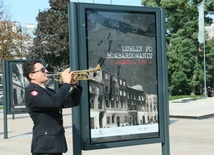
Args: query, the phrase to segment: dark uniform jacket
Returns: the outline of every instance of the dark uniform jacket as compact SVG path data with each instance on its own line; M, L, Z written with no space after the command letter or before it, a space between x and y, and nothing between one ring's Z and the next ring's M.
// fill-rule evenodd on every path
M39 85L31 83L25 90L25 99L27 110L30 115L32 119L34 124L33 129L33 135L31 147L31 153L62 153L67 151L67 146L65 137L64 132L62 112L62 108L65 108L77 106L80 102L82 90L82 87L79 86L73 87L69 84L65 83L62 85L57 93L53 90L49 88L44 88Z

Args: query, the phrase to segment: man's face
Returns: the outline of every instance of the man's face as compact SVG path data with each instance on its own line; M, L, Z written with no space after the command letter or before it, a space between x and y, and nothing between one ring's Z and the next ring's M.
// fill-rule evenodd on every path
M47 72L48 72L41 63L36 63L34 66L35 70L31 73L29 75L31 79L31 82L34 83L41 85L44 85L47 80L48 82Z

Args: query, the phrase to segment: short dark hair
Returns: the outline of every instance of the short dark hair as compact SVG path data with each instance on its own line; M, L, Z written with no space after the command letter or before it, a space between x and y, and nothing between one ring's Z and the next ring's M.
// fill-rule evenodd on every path
M42 63L40 61L36 60L37 61L32 61L28 62L28 61L23 63L22 70L23 68L23 75L30 81L31 80L29 76L29 74L33 72L35 69L35 67L34 67L36 63Z

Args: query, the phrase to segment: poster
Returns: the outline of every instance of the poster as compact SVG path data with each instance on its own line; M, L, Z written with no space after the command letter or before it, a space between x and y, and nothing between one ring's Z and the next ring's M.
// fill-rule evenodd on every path
M25 89L29 84L29 82L25 76L24 78L22 66L24 62L29 61L36 61L34 60L29 60L25 59L27 60L4 60L4 65L3 72L5 75L5 79L2 80L4 80L5 86L3 90L5 95L5 100L4 98L7 108L6 107L7 111L8 114L15 113L26 113L25 98L24 100ZM54 78L50 78L46 83L46 86L51 88L54 89L56 88L56 82L52 79Z
M10 100L11 105L10 106L10 110L13 112L26 112L26 109L24 97L25 87L27 87L29 85L29 81L23 76L22 63L18 62L10 62L9 65L10 65L9 67L11 72L10 73L10 81L12 82L8 83L11 85L10 90L11 95Z
M90 121L90 129L91 143L96 143L120 141L133 139L135 140L159 137L158 94L157 51L156 14L151 12L131 11L116 11L97 9L86 9L86 40L88 59L88 66L92 68L101 62L101 71L89 81L89 99L90 109L89 113Z

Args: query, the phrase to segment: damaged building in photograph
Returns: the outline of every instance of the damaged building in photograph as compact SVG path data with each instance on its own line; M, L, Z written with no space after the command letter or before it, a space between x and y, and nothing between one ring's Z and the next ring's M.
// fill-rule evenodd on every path
M143 90L143 86L139 85L131 86L127 86L126 81L118 76L105 71L101 71L98 76L90 79L89 84L89 88L90 96L89 94L90 106L90 123L91 129L118 127L126 126L139 125L154 123L158 123L158 109L157 94L148 94Z

